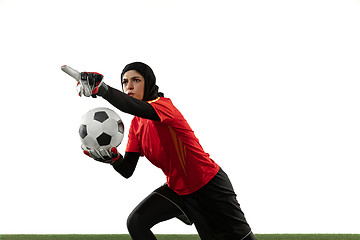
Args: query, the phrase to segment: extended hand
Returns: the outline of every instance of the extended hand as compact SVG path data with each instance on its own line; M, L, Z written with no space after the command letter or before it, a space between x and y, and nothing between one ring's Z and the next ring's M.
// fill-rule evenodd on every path
M74 78L77 82L77 89L79 96L84 96L88 97L93 96L91 97L96 97L97 95L102 96L107 92L108 88L106 84L102 81L103 79L103 75L95 72L80 72L66 65L61 66L61 70L68 74L70 76Z
M92 158L97 161L105 163L109 163L113 164L114 162L119 160L121 158L122 160L122 158L121 154L119 154L116 147L113 147L109 149L101 149L103 148L97 149L90 149L83 145L81 145L81 147L83 150L84 154Z
M103 75L95 72L81 72L81 75L80 80L78 84L78 91L80 96L84 95L85 96L87 97L94 96L98 93L99 89L99 87L102 83ZM79 86L80 84L80 88Z

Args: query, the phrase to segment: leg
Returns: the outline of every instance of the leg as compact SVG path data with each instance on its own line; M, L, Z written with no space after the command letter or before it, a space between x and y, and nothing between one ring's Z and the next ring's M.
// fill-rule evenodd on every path
M251 232L250 234L246 236L243 240L258 240L254 237L256 236Z
M244 214L241 209L230 181L225 172L220 169L218 174L207 184L202 188L196 192L185 197L185 201L191 210L196 228L202 240L221 240L226 239L251 240L255 239L254 235L251 233L251 229L245 218Z
M158 223L163 221L168 220L181 214L180 210L171 202L162 196L154 192L153 192L138 205L132 212L128 218L127 225L130 235L133 240L156 240L156 238L150 229Z

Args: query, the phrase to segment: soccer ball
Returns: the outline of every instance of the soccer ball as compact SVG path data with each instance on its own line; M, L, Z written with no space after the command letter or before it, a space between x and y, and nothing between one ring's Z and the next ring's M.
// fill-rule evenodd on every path
M82 117L80 126L79 131L81 141L84 146L90 149L108 149L112 147L116 147L120 145L123 139L124 131L124 126L122 121L119 115L112 110L104 107L99 107L101 108L96 108L89 111Z

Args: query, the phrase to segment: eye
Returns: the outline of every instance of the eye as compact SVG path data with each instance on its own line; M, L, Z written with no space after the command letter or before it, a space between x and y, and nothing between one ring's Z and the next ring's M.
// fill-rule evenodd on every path
M142 80L139 78L134 78L135 83L136 82L140 82Z
M124 85L128 83L128 80L127 79L123 79L122 84Z

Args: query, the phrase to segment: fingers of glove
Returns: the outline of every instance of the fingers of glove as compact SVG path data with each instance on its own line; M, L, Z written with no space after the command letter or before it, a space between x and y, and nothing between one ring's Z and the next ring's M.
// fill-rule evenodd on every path
M82 94L87 97L94 96L99 90L99 86L103 78L103 75L95 72L82 72L81 75L80 82L82 90Z
M120 155L118 153L116 148L114 147L110 149L100 149L100 152L102 156L104 159L103 163L104 162L109 163L112 163L119 159Z
M100 161L98 160L103 160L98 153L98 152L93 149L90 149L85 146L82 143L81 147L83 151L84 154L94 159Z
M99 85L101 84L103 77L103 75L95 72L91 72L89 73L88 73L91 84L92 82L93 87L92 94L96 94L99 90Z
M91 157L89 151L85 150L82 152L89 157Z
M106 163L112 163L119 159L120 155L115 147L114 147L110 149L100 149L102 148L98 149L100 150L94 149L89 152L91 152L90 155L94 156L94 159L101 162Z
M91 149L89 150L90 156L96 160L101 161L105 159L101 156L101 155L99 150L95 149Z
M80 82L78 82L76 88L76 90L79 96L81 97L82 95L82 88Z
M108 150L99 148L101 149L91 149L90 151L90 155L96 160L105 163L109 163L113 162L111 156L111 155Z
M100 148L99 151L100 155L105 159L111 159L111 153L106 149L104 149Z
M82 144L81 147L85 155L86 155L92 158L97 161L99 161L105 163L112 163L118 159L119 159L120 155L118 153L116 148L106 149L101 149L103 148L97 149L91 149Z
M82 144L81 147L83 151L84 154L94 159L97 158L96 154L95 156L93 151Z
M84 144L81 144L81 147L84 152L88 150Z
M102 81L103 77L103 75L99 73L95 72L87 72L90 78L95 82L101 83L100 82Z
M91 82L88 76L88 73L86 72L81 72L80 84L81 86L81 94L87 97L90 97L93 90L93 85L92 87Z

